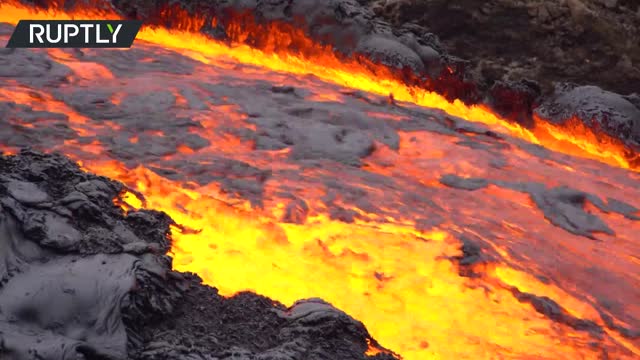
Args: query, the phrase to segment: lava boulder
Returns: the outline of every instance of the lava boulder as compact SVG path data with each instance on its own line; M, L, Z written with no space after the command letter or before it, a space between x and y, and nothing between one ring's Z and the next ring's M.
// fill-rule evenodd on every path
M635 95L625 96L607 91L595 86L580 86L564 83L556 86L554 93L545 99L540 106L535 109L535 113L541 117L558 124L564 123L575 117L581 119L586 125L597 133L604 133L614 138L619 139L631 147L636 147L640 145L640 109Z

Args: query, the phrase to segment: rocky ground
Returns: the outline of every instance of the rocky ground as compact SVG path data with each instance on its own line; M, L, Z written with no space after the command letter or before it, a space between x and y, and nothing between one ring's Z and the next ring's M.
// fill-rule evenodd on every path
M633 0L493 0L487 1L465 0L377 0L368 2L375 13L396 25L414 22L423 26L438 35L443 45L453 54L472 61L477 72L489 85L496 80L529 78L539 81L545 91L553 90L552 82L564 81L587 85L596 85L608 90L624 94L640 92L640 2Z

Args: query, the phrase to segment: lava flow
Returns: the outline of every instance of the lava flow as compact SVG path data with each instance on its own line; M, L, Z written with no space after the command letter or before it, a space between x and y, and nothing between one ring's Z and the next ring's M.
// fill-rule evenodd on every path
M132 50L21 50L0 52L0 144L9 151L28 146L65 153L91 171L123 182L132 189L118 200L122 206L151 208L167 212L180 226L174 227L172 254L176 270L195 272L226 296L247 289L289 305L299 298L321 297L361 321L380 343L408 360L497 358L504 359L630 359L640 356L640 240L640 179L614 141L600 142L574 130L538 125L529 130L504 120L482 107L451 103L436 94L401 84L385 67L344 60L297 33L296 42L317 50L312 58L278 52L278 41L260 50L243 45L232 46L186 31L143 28ZM72 14L34 12L17 5L1 4L0 23L16 24L19 19L68 19ZM290 33L275 25L268 29L274 40L290 43ZM12 27L0 26L0 37L6 41ZM389 105L388 94L406 103ZM91 18L97 15L73 13L76 18Z
M220 42L215 42L196 32L204 26L205 17L190 16L178 9L168 9L163 15L168 17L172 25L172 32L162 28L143 28L137 38L171 48L197 60L207 62L203 57L217 58L221 56L230 57L239 63L256 65L272 70L302 75L311 74L323 80L343 86L385 96L391 94L395 100L409 102L426 107L444 110L447 114L490 125L526 140L563 153L594 159L625 168L636 168L630 163L623 144L603 134L594 134L589 129L573 123L566 126L555 126L536 116L531 130L501 118L483 105L468 106L458 100L450 102L440 95L416 86L407 86L387 67L374 64L363 58L347 59L340 57L327 46L320 45L307 38L303 32L283 23L271 23L267 25L253 25L244 19L236 24L231 21L227 33L237 44L231 47ZM15 6L5 5L2 21L14 24L20 19L103 19L107 16L118 17L101 12L77 11L71 15L64 13L37 12L19 5ZM240 44L248 37L260 34L259 49ZM304 55L287 52L291 43L303 51Z

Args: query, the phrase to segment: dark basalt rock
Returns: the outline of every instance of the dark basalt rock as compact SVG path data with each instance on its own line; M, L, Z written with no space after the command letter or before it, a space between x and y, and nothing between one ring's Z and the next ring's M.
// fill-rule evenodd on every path
M539 86L536 82L528 80L522 80L517 82L501 81L496 81L489 91L489 97L488 101L494 110L504 117L515 121L528 127L532 125L532 111L541 94L541 90Z
M557 85L554 94L546 99L535 111L540 116L556 123L563 123L577 115L589 127L597 133L602 133L621 140L626 144L632 146L640 146L640 106L638 106L637 95L624 96L600 89L594 86L579 86L565 83Z
M425 70L425 65L420 55L404 44L391 38L378 35L374 35L363 38L358 44L356 50L373 60L392 67L396 67L400 68L407 67L417 73L423 73Z
M198 276L171 271L171 258L165 255L170 246L168 235L172 220L163 213L144 210L125 213L112 201L124 188L122 184L81 171L74 163L60 155L48 155L26 150L14 156L0 155L0 358L20 360L155 359L265 359L299 360L308 359L366 359L367 342L377 345L362 324L325 302L315 299L298 301L291 309L259 295L243 293L230 298L221 297L215 288L202 285ZM390 355L379 355L375 359L395 359Z

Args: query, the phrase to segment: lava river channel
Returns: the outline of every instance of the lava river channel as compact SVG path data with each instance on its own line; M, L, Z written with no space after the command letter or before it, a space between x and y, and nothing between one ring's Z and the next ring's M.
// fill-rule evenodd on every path
M248 289L288 305L301 298L321 297L364 323L375 338L407 360L438 359L628 359L640 357L640 174L631 170L582 157L555 152L514 135L428 107L395 101L284 67L268 67L264 63L298 64L305 60L262 53L240 46L232 48L192 35L144 29L131 50L0 50L0 144L8 153L24 147L61 152L78 161L87 170L124 182L132 189L117 200L123 206L162 209L182 226L174 228L172 254L176 270L195 272L226 296ZM0 45L8 40L15 18L7 19L8 9L0 7ZM259 60L243 64L243 54Z

